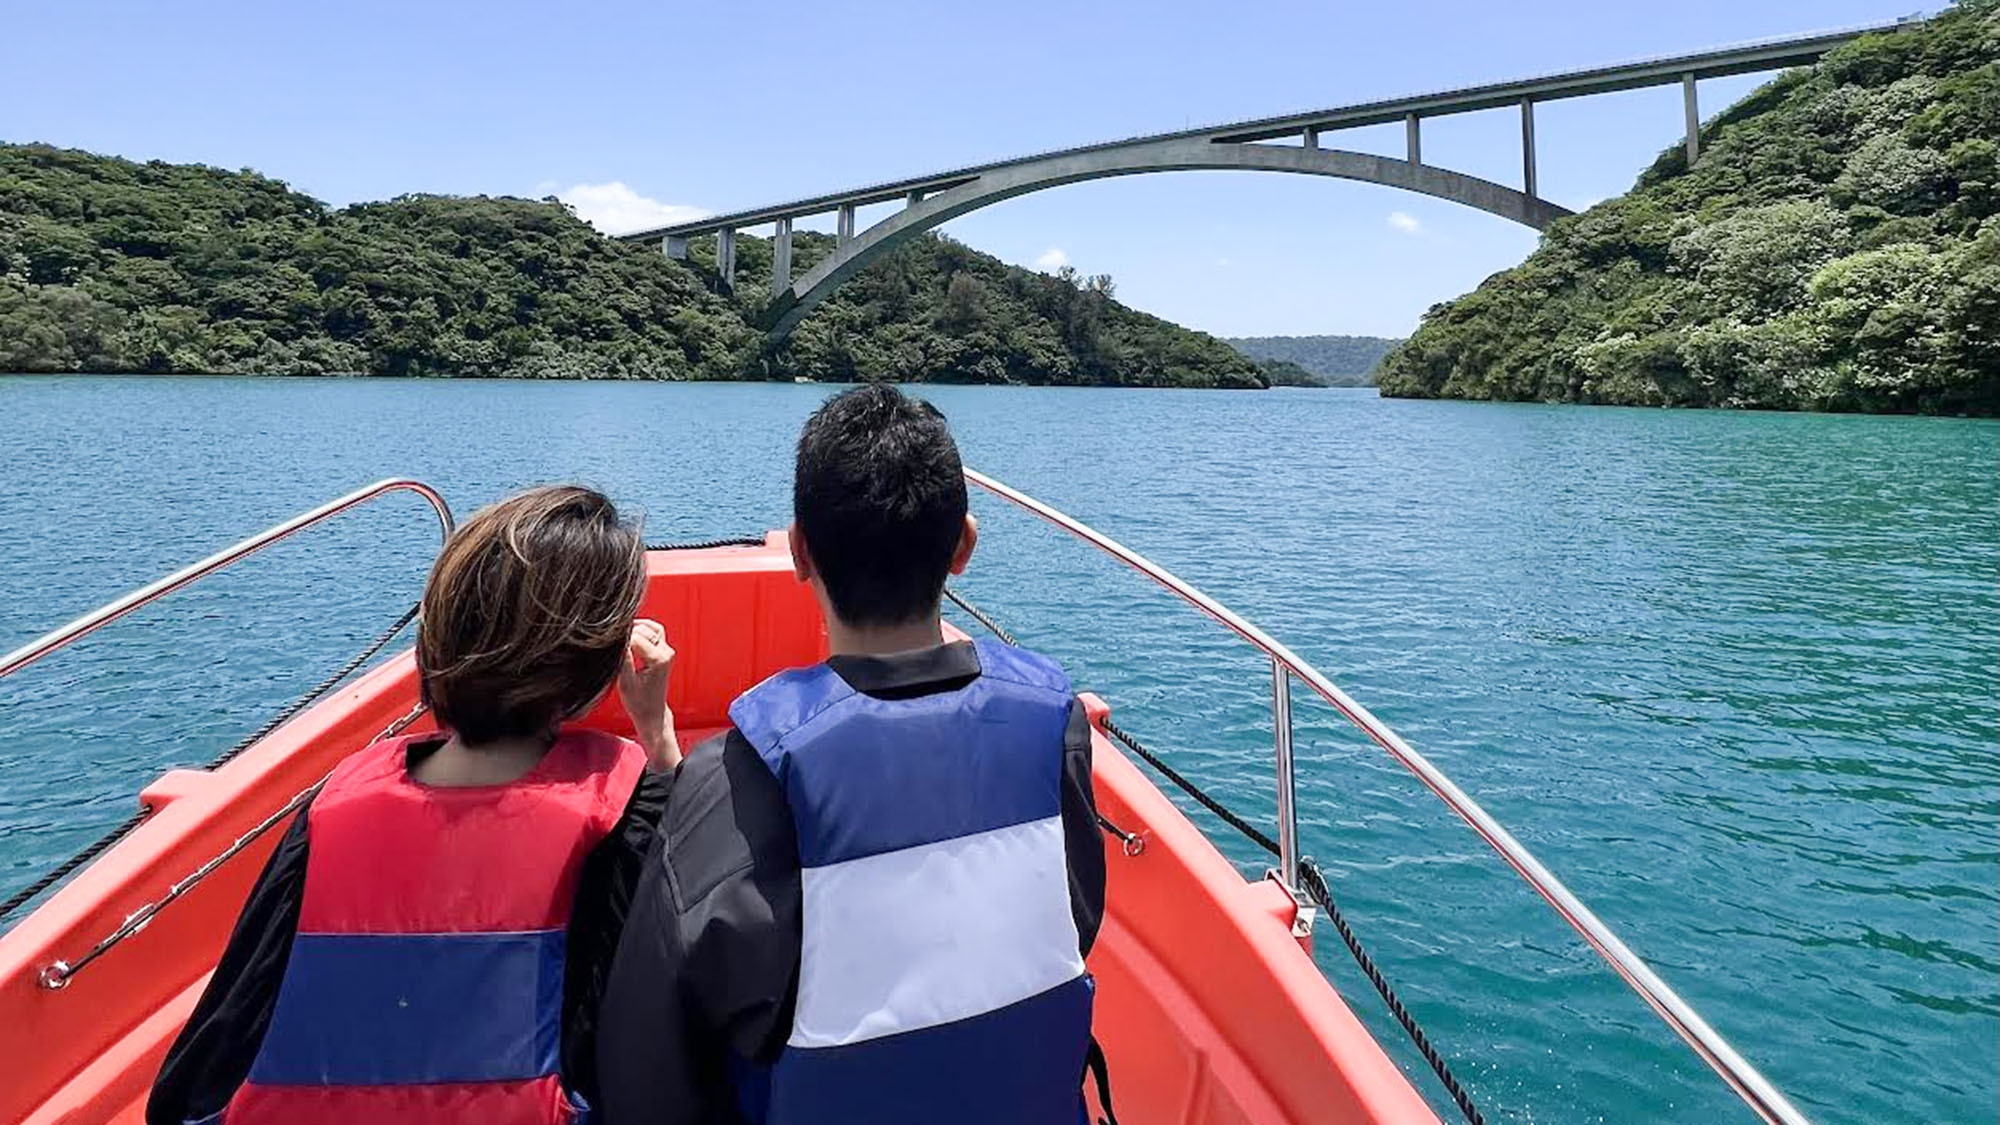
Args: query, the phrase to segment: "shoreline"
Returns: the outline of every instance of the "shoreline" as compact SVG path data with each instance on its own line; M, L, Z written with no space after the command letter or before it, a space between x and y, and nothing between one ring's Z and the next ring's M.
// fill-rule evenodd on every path
M866 381L847 382L791 378L687 379L608 378L476 375L380 375L345 373L277 374L234 372L159 372L81 371L59 372L0 371L0 379L176 379L339 382L445 383L468 382L512 384L596 384L702 386L852 387ZM891 385L913 387L986 388L1024 390L1090 390L1143 392L1262 393L1279 390L1334 391L1374 391L1375 387L1300 387L1278 386L1250 387L1188 384L1152 385L1105 383L991 383L925 380L890 380Z
M1610 409L1661 413L1924 419L2000 423L2000 415L1933 413L1910 411L1818 410L1753 405L1732 406L1526 400L1388 394L1373 386L1272 386L1260 388L1188 385L1139 386L1122 384L992 383L920 381L893 381L896 386L1043 391L1168 392L1261 394L1275 392L1368 392L1383 401L1515 407ZM330 383L334 382L435 383L470 382L506 384L603 384L695 386L850 387L859 383L788 379L638 379L487 376L377 375L337 373L285 375L232 372L30 372L0 371L0 379L168 379Z

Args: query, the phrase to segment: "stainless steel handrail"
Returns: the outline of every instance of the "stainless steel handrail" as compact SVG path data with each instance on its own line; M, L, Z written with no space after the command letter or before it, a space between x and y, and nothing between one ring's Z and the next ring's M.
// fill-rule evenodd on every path
M455 524L451 512L441 495L430 486L411 479L385 479L355 491L248 538L86 614L38 638L0 658L0 677L5 677L70 644L137 609L302 530L389 492L414 492L428 502L439 520L442 536L448 537Z
M1271 660L1272 680L1272 707L1276 774L1276 797L1280 864L1279 874L1285 886L1296 893L1300 885L1298 879L1299 860L1290 689L1290 671L1274 655Z
M1808 1119L1489 813L1395 732L1290 649L1208 595L1143 556L1068 515L981 473L966 469L966 480L1087 542L1153 580L1267 654L1274 664L1274 715L1284 712L1277 739L1282 819L1279 836L1296 850L1295 810L1290 807L1291 774L1288 688L1279 687L1287 672L1298 677L1415 776L1488 843L1764 1121L1789 1125L1809 1125ZM1296 889L1296 855L1287 883Z

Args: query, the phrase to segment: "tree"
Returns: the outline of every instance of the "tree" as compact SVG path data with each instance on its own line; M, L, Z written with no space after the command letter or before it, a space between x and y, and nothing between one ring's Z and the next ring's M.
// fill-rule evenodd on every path
M985 286L970 272L953 273L945 293L944 306L940 315L940 324L951 331L968 334L984 326L987 316Z
M2000 0L1966 0L1933 19L1861 38L1828 54L1818 66L1781 75L1705 126L1702 158L1690 168L1679 145L1662 154L1629 194L1552 224L1535 254L1461 298L1432 309L1412 338L1385 359L1378 381L1385 394L1671 405L2000 413L2000 293L2000 145Z

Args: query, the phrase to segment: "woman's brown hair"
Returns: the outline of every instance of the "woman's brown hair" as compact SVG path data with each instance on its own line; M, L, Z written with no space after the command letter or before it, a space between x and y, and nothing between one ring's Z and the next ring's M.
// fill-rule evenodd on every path
M471 745L544 732L588 706L615 681L645 588L644 549L636 528L621 519L608 497L577 485L530 489L478 511L455 531L436 560L423 597L417 647L422 697L441 725Z

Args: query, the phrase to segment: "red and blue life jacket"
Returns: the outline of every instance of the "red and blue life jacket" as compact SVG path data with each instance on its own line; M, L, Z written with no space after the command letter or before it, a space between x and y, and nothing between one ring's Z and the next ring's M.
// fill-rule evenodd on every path
M608 734L568 731L530 772L506 786L429 787L406 773L407 737L380 742L351 757L335 770L309 808L309 849L301 914L272 1018L249 1075L222 1115L226 1125L469 1122L485 1125L560 1125L585 1111L561 1086L559 1067L567 927L583 861L621 818L645 764L640 747Z

